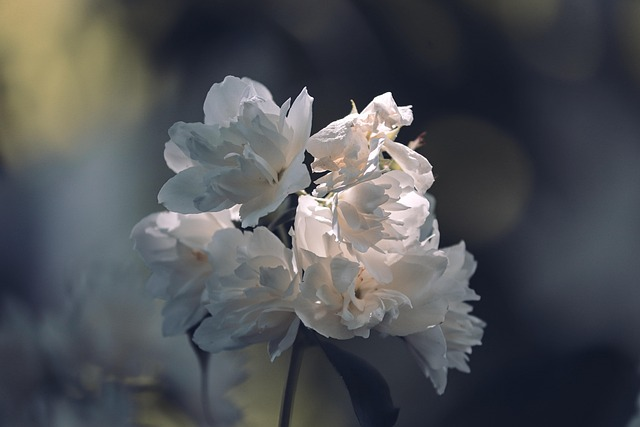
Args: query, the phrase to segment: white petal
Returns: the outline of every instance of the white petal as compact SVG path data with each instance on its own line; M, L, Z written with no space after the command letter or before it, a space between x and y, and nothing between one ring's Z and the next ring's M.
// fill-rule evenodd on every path
M358 264L347 260L343 258L338 257L332 259L330 263L332 284L338 292L342 293L347 292L348 287L352 285L359 271L359 266Z
M411 108L411 106L400 106L398 108L401 118L401 122L402 126L409 125L413 122L413 114Z
M266 256L271 255L276 256L284 260L288 260L291 256L290 250L286 248L280 239L266 227L261 226L255 228L248 244L247 245L247 255L255 257L260 256Z
M405 339L411 352L416 359L420 367L425 375L430 378L438 394L442 394L446 388L447 382L447 356L446 358L447 347L445 338L439 325L422 332L406 336Z
M294 157L298 155L298 152L303 150L310 135L312 120L312 108L313 98L308 95L306 87L305 87L295 100L287 116L287 122L292 129L294 134L291 142L292 146L290 151L293 155L286 160L292 161Z
M295 160L285 171L280 178L279 182L273 185L265 185L261 187L263 191L258 195L251 199L244 202L240 208L240 215L242 219L242 227L248 227L255 226L262 217L274 211L278 208L288 195L305 189L310 183L310 178L306 167L301 160ZM300 153L297 159L302 159L304 153Z
M291 324L287 330L286 334L283 337L269 341L268 346L268 351L272 362L287 349L292 346L296 338L300 323L300 321L297 317Z
M237 258L237 248L244 242L245 238L241 230L234 228L226 228L215 233L208 246L207 251L210 255L213 268L217 275L224 276L231 275L237 266L236 256Z
M207 187L205 180L208 171L201 167L193 167L182 171L167 181L161 189L158 195L158 202L162 204L168 209L175 212L186 214L197 213L202 212L195 206L195 199L207 191Z
M323 257L327 257L326 248L323 242L322 236L331 232L331 212L330 208L320 205L312 196L305 195L298 198L298 205L296 210L295 223L295 236L299 247L306 249L319 256Z
M210 89L204 103L205 124L216 124L221 127L225 127L238 116L240 107L243 100L258 97L274 105L271 94L263 85L250 79L246 78L241 79L233 76L228 76L220 83L214 84Z
M344 148L347 144L343 142L347 137L350 129L357 115L350 115L332 122L309 138L307 145L307 151L317 159L330 159L334 160L344 155ZM335 166L331 167L314 167L314 171L319 172L326 170L337 170Z
M269 101L273 100L271 92L261 83L247 77L244 77L240 79L246 83L252 85L257 95L261 98L265 100L269 100Z
M418 193L425 194L434 181L431 165L426 158L405 145L386 139L384 142L384 150L388 152L396 163L401 167L403 171L411 176L414 180L414 185Z
M224 155L234 148L234 147L222 138L219 128L215 126L206 125L201 123L192 123L176 122L169 130L169 135L171 139L181 151L193 161L204 164L220 165L224 165ZM237 147L235 151L241 151Z
M361 117L372 114L376 115L378 123L387 129L377 129L382 131L394 129L398 127L410 125L413 121L413 117L410 106L398 107L390 92L388 92L374 98L365 108L361 113Z
M329 338L342 339L349 339L356 336L354 332L347 329L342 322L342 318L332 311L328 311L322 306L316 306L313 301L308 300L300 301L296 307L296 313L305 326L310 328L322 335Z
M172 170L177 173L181 171L189 168L195 166L195 163L172 141L168 141L165 145L164 158L168 167Z

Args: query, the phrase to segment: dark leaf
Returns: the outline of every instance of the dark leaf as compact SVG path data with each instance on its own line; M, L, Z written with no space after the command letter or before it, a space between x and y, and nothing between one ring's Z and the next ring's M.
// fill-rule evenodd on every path
M394 425L398 417L399 409L394 407L391 397L389 388L384 378L371 364L359 357L340 349L336 346L324 340L318 340L320 346L343 380L349 392L353 407L361 427L389 427Z

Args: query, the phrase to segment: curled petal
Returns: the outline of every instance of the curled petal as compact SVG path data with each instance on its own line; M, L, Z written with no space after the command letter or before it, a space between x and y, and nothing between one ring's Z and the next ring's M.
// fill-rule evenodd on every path
M277 111L277 107L273 101L272 96L268 89L262 84L247 78L240 78L233 76L227 76L221 83L217 83L212 86L208 93L204 103L205 124L214 124L225 127L239 115L239 110L243 100L250 99L258 99L262 100L265 109L273 113Z
M402 170L411 176L414 180L416 191L424 195L433 183L434 179L432 171L432 167L428 160L418 153L405 145L389 140L385 140L384 145L384 150L389 153L395 162L400 166Z
M398 107L390 92L387 92L374 98L365 108L361 113L362 116L375 116L376 129L383 131L390 131L403 126L407 126L411 124L413 120L413 116L411 106Z

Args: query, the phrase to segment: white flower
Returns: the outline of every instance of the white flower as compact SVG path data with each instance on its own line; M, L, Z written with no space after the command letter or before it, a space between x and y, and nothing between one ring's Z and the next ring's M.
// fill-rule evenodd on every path
M406 335L420 331L443 320L446 312L446 303L433 296L430 284L444 272L448 260L441 251L431 250L415 255L384 254L392 258L388 263L390 278L386 281L378 280L361 262L333 238L326 223L311 216L307 217L296 218L294 243L299 265L304 272L296 307L296 311L305 325L328 337L343 339L359 336L367 337L371 329L375 328L392 335ZM412 307L420 307L428 303L432 306L427 310L413 310Z
M446 301L431 290L431 285L442 273L446 267L447 259L440 252L435 251L419 256L405 256L389 266L393 279L387 284L375 279L363 265L345 254L328 257L318 257L306 267L300 287L300 296L295 310L305 325L328 337L346 339L355 336L368 337L371 329L375 329L386 334L403 336L418 332L442 322L447 310Z
M347 116L330 124L312 136L307 143L307 150L316 158L312 165L313 172L330 172L315 181L317 185L315 195L323 196L330 192L341 190L362 181L374 178L381 173L380 156L383 151L387 152L399 167L414 178L416 190L423 195L433 181L431 166L425 158L406 146L393 141L400 127L411 124L413 118L410 106L398 107L389 92L376 97L361 113L353 112Z
M268 89L253 80L227 76L222 83L213 84L204 104L205 123L176 123L169 131L171 141L166 144L165 155L166 162L177 174L162 187L157 199L171 211L183 213L193 213L219 211L239 204L243 227L255 226L260 218L275 210L288 195L306 188L310 182L309 174L303 162L305 145L310 134L312 99L304 88L291 106L290 98L280 108L275 104Z
M298 291L299 275L295 266L292 253L274 234L264 227L258 227L252 232L235 229L221 230L215 234L208 249L219 268L216 268L208 283L210 302L206 307L211 316L206 318L194 334L194 341L205 351L214 352L236 349L260 342L268 342L268 350L272 360L292 345L297 333L299 322L294 313L293 301Z
M328 338L347 339L357 336L368 337L372 329L384 334L405 337L425 374L430 377L440 392L445 389L447 368L453 367L467 371L466 356L471 346L479 344L484 324L478 319L469 315L470 307L464 301L479 299L468 286L468 282L475 269L475 262L462 244L441 250L437 250L437 224L431 219L433 228L431 238L406 247L402 253L372 251L358 258L346 249L347 245L336 242L322 207L314 206L312 198L301 198L301 209L309 214L296 217L294 243L300 268L304 271L295 311L305 325ZM385 264L390 275L381 280L375 273L376 262ZM367 258L371 254L376 254L375 262Z
M221 212L186 215L170 212L153 213L142 220L133 228L131 235L134 245L152 272L147 287L152 295L167 301L163 311L164 319L162 332L166 335L173 335L185 332L202 320L207 313L202 301L206 278L212 273L212 266L206 250L213 234L220 229L233 228L234 211L226 210Z

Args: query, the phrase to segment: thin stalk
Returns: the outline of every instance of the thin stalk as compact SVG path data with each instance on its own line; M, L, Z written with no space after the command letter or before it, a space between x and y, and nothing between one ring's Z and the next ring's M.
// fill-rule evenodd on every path
M283 396L280 417L279 427L289 427L290 423L294 401L302 360L305 344L302 334L299 334L293 345L289 363L287 378Z
M192 339L195 328L192 328L192 330L188 331L189 341L193 350L196 355L200 370L201 403L206 425L211 427L214 426L214 418L210 410L209 383L208 367L209 367L210 354L202 350L194 343Z
M214 425L214 419L210 409L209 384L208 365L209 367L209 355L208 353L201 364L201 402L203 410L205 421L207 425L213 427Z

